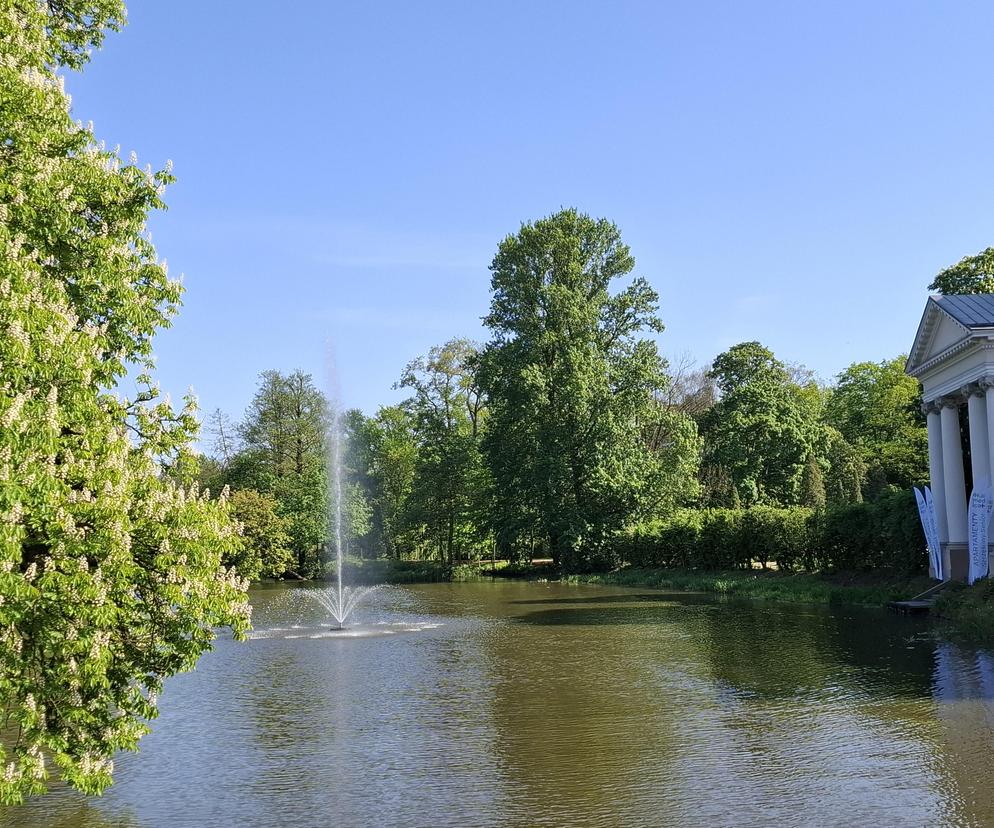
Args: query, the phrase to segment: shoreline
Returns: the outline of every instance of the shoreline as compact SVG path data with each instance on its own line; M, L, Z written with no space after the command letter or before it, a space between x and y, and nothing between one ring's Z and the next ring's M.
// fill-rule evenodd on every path
M706 571L657 568L628 568L602 573L561 574L547 561L530 564L511 564L499 560L495 569L490 561L463 562L452 565L437 561L411 561L392 559L373 559L346 562L346 581L354 585L474 582L484 580L544 580L576 585L613 586L704 593L754 600L801 604L870 606L884 608L890 601L907 600L933 586L935 582L926 575L910 576L886 571L818 573L785 573L772 569ZM986 579L971 587L955 584L941 594L929 614L930 620L946 632L979 643L994 643L994 580ZM334 576L329 572L310 583L329 582Z
M628 568L602 573L562 574L546 561L530 565L499 563L495 569L489 561L467 562L452 565L435 561L400 561L393 559L348 561L345 568L346 581L355 584L381 583L392 584L472 581L482 579L541 579L576 584L627 586L720 594L766 600L775 600L799 603L845 603L883 606L889 601L907 599L928 589L934 582L926 576L910 576L887 572L784 573L771 569L705 571L658 568Z
M806 573L786 574L770 570L737 570L711 572L661 569L624 569L613 572L562 576L561 580L566 583L625 586L664 589L688 592L701 592L760 600L770 600L791 603L830 604L847 604L884 607L889 601L906 599L927 589L933 582L926 576L874 576L867 573L843 573L828 575Z

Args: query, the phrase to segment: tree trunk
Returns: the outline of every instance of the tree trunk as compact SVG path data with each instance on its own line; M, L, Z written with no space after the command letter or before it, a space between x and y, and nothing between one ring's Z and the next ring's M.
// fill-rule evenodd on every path
M558 533L550 531L549 535L550 553L552 557L554 565L558 568L560 564L560 537Z
M454 552L453 548L454 534L454 519L450 512L448 519L447 544L447 552L448 562L451 566L454 562Z

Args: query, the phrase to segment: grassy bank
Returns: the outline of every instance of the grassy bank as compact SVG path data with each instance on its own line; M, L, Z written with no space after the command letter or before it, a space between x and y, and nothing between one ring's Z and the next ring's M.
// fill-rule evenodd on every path
M489 560L451 565L443 562L384 559L347 559L345 566L345 581L354 584L401 584L469 581L495 576L510 578L544 578L577 584L598 584L712 593L755 599L824 604L841 603L879 606L893 600L906 599L927 589L933 582L925 576L910 577L883 572L816 574L787 574L772 570L746 570L708 571L652 568L626 568L608 573L560 576L550 562L510 565L505 561L498 561L495 569ZM960 590L949 596L949 616L981 619L994 609L994 603L987 605L986 598L960 598ZM334 578L333 566L326 578Z
M957 584L947 587L936 600L934 612L950 629L969 638L982 640L986 642L994 641L994 582L988 577L973 586Z
M493 567L489 561L471 562L452 565L438 561L422 561L387 559L350 559L345 560L344 575L346 582L359 585L429 583L474 580L492 573ZM332 579L336 576L333 563L328 569L325 579ZM497 561L498 571L503 566L504 562Z
M637 569L626 568L611 573L567 576L562 579L568 583L599 584L704 592L755 599L810 603L843 603L881 606L892 600L906 599L927 589L932 583L926 576L910 577L881 573L787 574L769 570L705 572L690 570Z
M348 559L345 566L345 579L352 584L407 584L470 581L494 577L560 580L564 583L623 586L693 592L702 592L761 600L804 603L882 606L890 601L906 599L927 590L934 582L926 576L911 577L885 572L787 574L772 570L732 570L711 572L696 570L649 568L626 568L607 573L560 576L550 562L519 565L497 560L496 567L489 561L467 562L450 565L444 562L383 559ZM952 585L936 601L934 614L950 631L971 639L994 641L994 580L987 579L972 587ZM333 566L326 577L334 578Z

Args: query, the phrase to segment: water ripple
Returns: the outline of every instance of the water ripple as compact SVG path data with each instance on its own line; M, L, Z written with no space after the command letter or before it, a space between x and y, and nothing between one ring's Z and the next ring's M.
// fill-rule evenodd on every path
M876 612L745 604L692 596L543 584L442 584L384 591L359 609L355 627L339 632L315 604L280 588L253 592L257 628L245 645L223 640L195 671L168 681L160 718L138 754L119 758L117 784L102 800L88 799L64 790L2 815L13 828L73 828L209 826L402 826L963 825L994 824L994 664L989 653L937 641L917 622Z

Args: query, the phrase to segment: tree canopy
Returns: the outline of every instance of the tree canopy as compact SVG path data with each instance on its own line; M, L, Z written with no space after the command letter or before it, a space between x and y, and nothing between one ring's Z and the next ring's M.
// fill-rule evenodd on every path
M652 513L666 497L664 461L646 445L646 432L655 419L655 395L666 383L664 364L653 341L640 335L646 331L661 331L656 294L641 277L614 294L611 283L633 271L634 261L615 224L571 210L564 211L526 225L502 242L491 265L493 298L485 323L494 335L480 356L479 382L490 404L489 426L484 441L495 486L494 519L498 538L506 548L524 533L539 528L555 561L574 566L605 534L628 520Z
M809 456L815 451L819 436L815 398L810 392L792 382L786 366L759 342L746 342L732 347L715 359L710 373L721 393L719 401L704 417L705 459L708 465L725 470L734 484L738 499L743 505L766 504L792 505L800 502L802 477Z
M955 264L944 269L937 275L929 286L929 289L947 295L994 293L994 247L989 247L974 255L965 257Z
M918 381L904 372L905 355L878 362L856 362L840 374L826 404L826 419L850 444L858 449L869 478L881 484L905 488L925 482L928 477L927 452L927 435L924 416L921 410L921 391Z
M284 569L302 577L314 577L322 571L324 546L328 539L329 490L327 476L328 451L327 437L332 417L328 400L315 385L310 375L300 371L285 373L269 369L260 374L257 390L241 421L235 427L223 415L215 414L211 419L215 440L215 454L200 461L201 482L214 488L229 486L237 492L248 490L269 496L274 502L294 558ZM277 569L283 557L279 553L271 560L263 559L263 569Z
M408 521L422 526L428 538L451 564L459 547L474 543L486 526L478 521L479 499L490 488L481 452L480 439L488 411L473 368L478 351L473 343L464 339L454 339L430 351L427 357L414 360L406 368L398 386L414 392L407 406L415 418L418 447L413 486L421 494L408 508Z
M14 0L0 19L0 326L0 607L0 703L17 735L0 743L0 802L12 802L44 789L52 764L70 785L94 794L111 783L114 751L133 748L153 717L164 677L192 667L222 625L243 633L249 623L244 581L220 563L239 542L224 499L206 500L186 478L197 425L192 397L178 410L159 397L152 378L152 337L177 311L182 287L167 274L144 230L148 212L163 207L162 191L172 180L171 172L124 162L72 119L59 71L62 66L82 67L88 50L125 19L120 2ZM118 390L130 366L137 367L137 392L127 397Z

